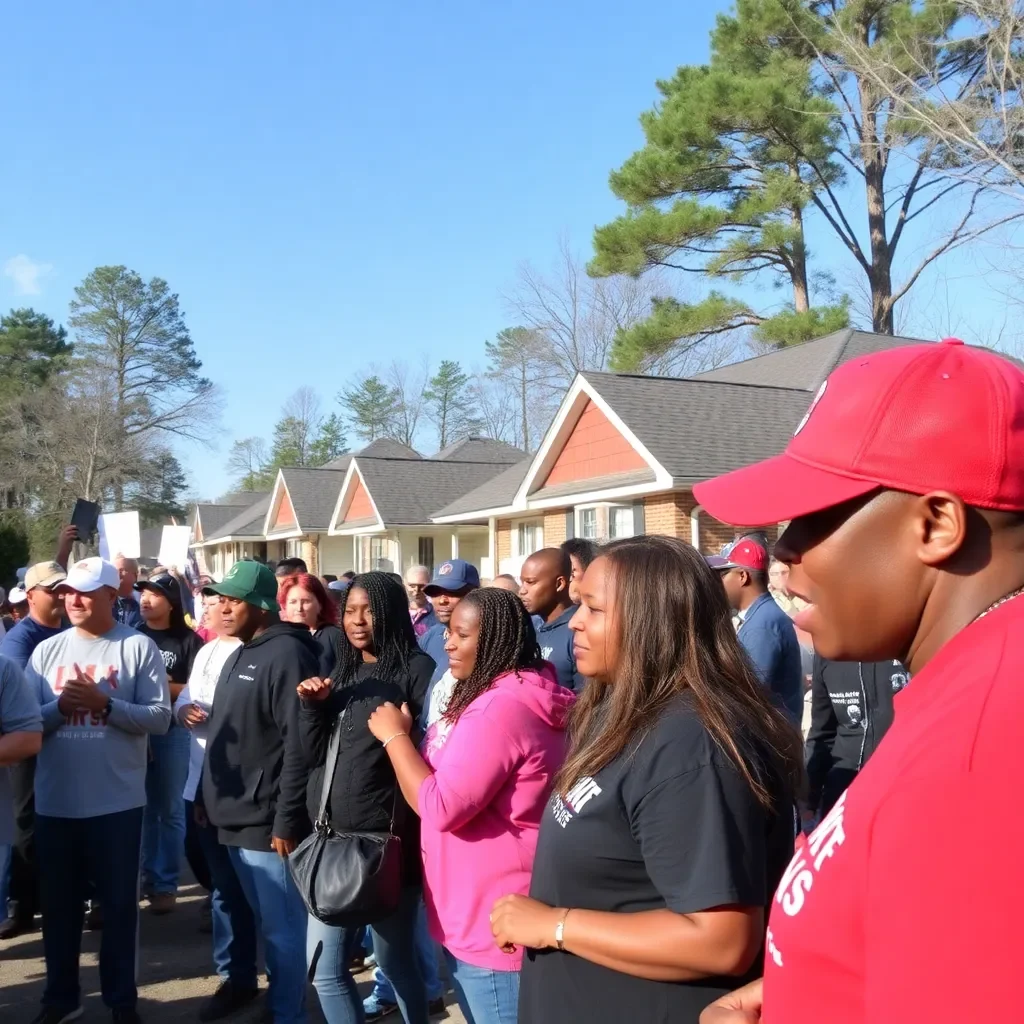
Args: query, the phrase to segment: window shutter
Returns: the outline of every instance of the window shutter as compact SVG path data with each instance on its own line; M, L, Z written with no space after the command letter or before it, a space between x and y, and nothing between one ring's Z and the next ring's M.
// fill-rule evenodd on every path
M642 499L633 503L633 518L634 536L645 535L645 506Z
M568 509L565 514L565 531L566 539L571 539L575 537L575 509Z

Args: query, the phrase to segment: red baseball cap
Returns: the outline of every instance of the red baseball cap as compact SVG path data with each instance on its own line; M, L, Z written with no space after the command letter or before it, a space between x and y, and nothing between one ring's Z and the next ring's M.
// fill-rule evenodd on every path
M737 541L721 556L705 556L708 563L712 568L719 569L745 568L755 571L767 571L769 564L769 558L767 550L759 544L747 538L742 538Z
M969 347L956 338L939 343L908 346L871 354L839 366L822 385L783 454L694 486L694 496L713 517L733 525L750 526L778 523L813 513L884 488L919 494L948 489L974 507L1013 511L1024 510L1024 372L1008 360L986 350Z

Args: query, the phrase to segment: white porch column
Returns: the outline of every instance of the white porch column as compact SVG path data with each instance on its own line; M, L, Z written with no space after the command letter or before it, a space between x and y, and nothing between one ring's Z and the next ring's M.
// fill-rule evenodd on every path
M695 505L690 514L691 540L691 544L695 549L700 550L700 539L699 516L702 506Z
M451 538L451 556L453 560L459 558L459 536L456 528L453 528Z
M497 555L496 517L490 517L488 520L488 551L491 567L492 576L498 576L500 571L498 566Z

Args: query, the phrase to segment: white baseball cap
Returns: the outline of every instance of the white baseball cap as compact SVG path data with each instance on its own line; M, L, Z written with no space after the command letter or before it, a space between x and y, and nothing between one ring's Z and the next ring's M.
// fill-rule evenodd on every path
M92 592L104 587L108 587L117 590L120 584L119 572L113 564L98 557L89 557L74 564L68 572L66 579L58 584L58 589L70 589L85 593Z
M27 592L21 587L14 587L9 592L7 596L9 603L12 605L23 603L27 600Z

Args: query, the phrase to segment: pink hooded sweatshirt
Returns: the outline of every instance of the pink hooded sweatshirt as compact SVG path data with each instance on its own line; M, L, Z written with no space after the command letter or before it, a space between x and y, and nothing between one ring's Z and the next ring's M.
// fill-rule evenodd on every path
M427 730L422 754L433 772L422 784L419 793L425 901L431 934L456 958L473 966L514 972L521 968L522 950L508 956L495 945L488 916L496 900L506 894L528 894L540 822L565 754L565 721L576 695L558 684L553 666L546 663L540 671L526 670L501 676L464 711L453 727L441 719Z

